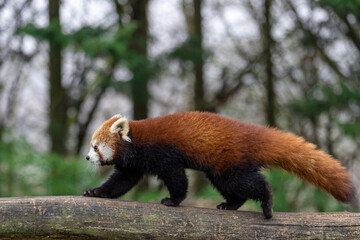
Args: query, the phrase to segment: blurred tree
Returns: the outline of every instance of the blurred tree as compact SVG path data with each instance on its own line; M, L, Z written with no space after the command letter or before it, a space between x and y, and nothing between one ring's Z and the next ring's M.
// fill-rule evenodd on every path
M331 86L326 85L322 86L318 85L316 90L318 94L305 97L304 98L296 99L289 103L289 107L298 115L305 119L313 119L323 114L329 116L330 124L337 124L344 133L358 140L358 144L360 144L360 113L353 108L360 109L360 88L347 83L339 83L339 85ZM332 118L337 112L345 112L347 115L347 121L342 121ZM328 151L332 152L331 147L328 147Z
M264 22L262 26L263 32L263 42L264 40L263 46L265 70L265 79L266 99L265 108L267 124L270 126L275 127L276 125L275 112L276 114L276 96L274 82L273 66L272 53L274 46L274 40L272 36L272 14L271 16L272 9L272 0L264 0Z
M301 5L296 5L294 1L284 1L284 6L288 7L293 17L295 24L287 37L300 46L296 48L296 63L289 64L290 81L296 85L300 91L286 104L291 111L289 115L294 132L297 126L300 134L349 166L356 168L360 144L359 133L360 124L358 120L360 116L359 94L360 89L359 72L360 72L358 39L359 17L354 11L360 6L357 1L342 2L334 0L325 0L323 1L309 1L310 12L306 14L300 13ZM331 202L330 198L326 201L322 196L323 202L316 205L317 210L323 209L324 202ZM346 147L341 149L337 147L349 137L353 140L346 142ZM314 20L316 16L321 16L320 20ZM344 48L348 54L342 55ZM293 50L294 44L287 51ZM350 152L352 148L356 149ZM306 190L305 186L302 191Z
M360 52L360 36L358 30L360 26L360 2L356 0L354 1L348 1L344 2L339 0L319 0L314 2L317 3L321 6L329 9L336 14L340 23L338 26L343 33L347 36L348 40L350 40L358 52Z
M133 75L132 79L130 80L131 88L131 94L133 102L133 117L135 120L147 118L148 114L148 100L149 102L148 84L150 76L148 60L147 46L148 44L148 21L147 12L148 0L129 0L132 10L132 20L136 23L137 27L133 34L132 39L129 46L131 51L135 54L133 59L129 63L129 68Z
M315 137L313 140L317 145L320 142L317 135L319 117L324 114L328 120L327 130L328 136L326 145L329 152L334 154L333 149L334 144L331 140L332 126L336 120L332 117L344 111L350 116L355 114L356 117L357 111L353 108L354 100L356 104L356 94L351 94L351 89L355 91L359 90L359 65L353 64L346 75L341 68L341 63L334 59L327 50L330 45L344 37L348 40L353 43L354 50L360 53L360 49L357 43L357 34L355 29L360 26L357 20L360 16L355 16L352 10L360 7L360 3L353 2L342 5L337 1L327 0L329 1L314 1L321 5L327 7L328 13L333 19L320 27L332 29L335 37L330 38L322 35L316 25L314 27L309 23L304 21L299 15L294 5L289 0L288 4L295 15L298 26L298 30L303 33L301 41L302 46L308 50L303 60L301 67L306 77L303 81L307 83L307 92L303 97L303 101L297 99L290 104L293 110L310 120L314 129L313 133ZM328 83L321 75L316 65L319 58L332 70L336 77L335 89L329 86L334 84ZM335 95L336 89L341 90L341 97ZM341 102L337 103L331 100L331 96ZM350 16L354 16L353 22L349 23ZM356 135L356 126L353 131ZM335 107L341 104L341 107Z
M212 52L210 49L204 48L203 44L202 15L202 8L203 2L200 0L192 0L194 1L182 0L182 9L185 17L188 37L189 38L171 51L170 58L179 60L181 62L191 62L192 66L193 66L192 71L194 75L193 109L203 111L218 112L228 101L232 97L241 90L244 86L243 78L252 72L253 65L260 61L261 54L254 54L254 56L249 56L245 54L241 46L237 45L234 39L233 43L235 46L236 52L243 57L246 62L245 66L237 69L236 73L230 73L228 66L222 66L222 70L218 80L220 87L212 93L208 92L205 82L204 73L204 65L211 60ZM230 32L228 32L229 38L233 39ZM221 8L221 2L216 5Z
M50 45L49 56L50 96L50 123L49 132L52 142L52 151L62 154L72 151L79 153L83 144L89 125L99 105L101 99L106 90L110 87L121 90L125 89L122 85L131 84L131 96L133 98L135 118L146 118L147 114L148 97L147 83L152 71L147 56L147 23L146 12L147 4L143 1L128 2L132 6L131 11L134 20L124 25L120 14L118 18L117 27L113 32L113 25L106 28L85 26L74 32L66 35L62 32L58 14L60 5L54 1L49 1L49 13L55 20L45 28L39 28L32 24L29 24L23 28L19 29L18 33L27 33L41 40L49 41ZM61 81L61 55L63 50L70 51L68 46L72 46L75 51L75 57L86 59L74 63L79 64L70 82L67 86ZM114 71L119 66L126 66L133 72L133 77L127 84L113 78ZM70 127L77 129L77 141L76 146L66 150L67 134ZM89 76L93 70L97 70L96 77L89 80ZM94 64L100 59L105 60L100 68ZM116 0L117 13L121 14L121 6ZM84 57L80 52L86 53Z
M27 10L29 10L32 16L36 16L36 11L30 8L31 1L25 1L19 4L15 4L9 9L10 1L3 1L0 5L0 16L10 15L12 18L11 24L6 24L0 25L0 34L2 38L0 45L0 93L1 104L0 109L0 142L1 140L6 128L10 128L18 109L18 99L24 79L23 75L27 68L28 64L39 51L38 46L35 46L33 51L25 53L23 50L24 36L18 36L13 34L17 28L22 26L26 20L22 13ZM17 41L20 44L10 44ZM10 58L11 64L8 63Z
M68 102L67 94L62 82L62 51L63 45L56 33L61 32L61 27L59 15L60 11L60 0L49 0L48 4L49 26L55 30L54 34L51 35L49 39L49 95L50 99L49 114L49 127L48 129L51 141L51 151L55 153L63 155L67 153L66 143L68 128L67 118Z
M38 28L33 24L29 24L22 28L18 29L17 33L25 33L31 35L40 40L44 40L49 42L49 114L49 125L48 130L51 142L51 151L58 154L64 155L72 151L79 153L84 139L87 128L97 107L102 95L109 84L109 75L113 73L106 70L99 71L99 75L92 81L86 80L87 68L77 77L79 78L74 77L69 86L65 86L61 76L63 75L62 68L63 50L70 45L74 46L83 51L91 57L97 57L97 55L102 53L110 48L109 44L99 47L99 42L103 42L102 35L106 32L100 28L92 28L85 26L73 34L63 34L59 17L60 9L61 8L60 1L54 1L50 0L48 6L49 26L44 28ZM69 150L66 145L69 129L72 124L77 125L78 129L77 140L77 144ZM80 121L79 114L83 110L85 102L92 96L95 100L88 111L88 115L84 119L86 120ZM75 114L69 115L70 110Z
M356 29L356 27L360 18L360 2L356 0L354 1L349 1L345 2L338 0L320 0L314 2L318 2L320 6L326 7L330 8L333 12L337 14L342 23L346 24L346 29L343 29L345 33L358 49L360 49L360 40L358 32Z
M194 80L194 91L193 95L194 109L201 111L214 111L214 109L208 109L205 97L204 80L204 55L203 42L202 19L202 13L201 15L202 7L202 0L194 0L190 3L185 0L182 3L183 7L183 11L186 19L186 23L188 36L188 41L192 48L197 51L192 52L192 56L191 61L192 61L195 79Z

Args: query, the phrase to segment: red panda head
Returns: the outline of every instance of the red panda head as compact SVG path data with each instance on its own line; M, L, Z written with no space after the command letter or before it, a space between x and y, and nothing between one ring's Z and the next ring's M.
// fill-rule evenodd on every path
M95 131L92 137L90 144L90 150L86 158L88 160L92 163L96 165L107 165L114 164L115 159L118 154L118 151L121 151L121 146L125 144L131 143L131 139L128 135L130 130L128 119L118 114L107 120Z

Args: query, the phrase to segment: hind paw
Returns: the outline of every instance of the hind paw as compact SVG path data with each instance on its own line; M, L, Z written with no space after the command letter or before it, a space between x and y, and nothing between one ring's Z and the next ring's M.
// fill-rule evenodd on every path
M263 214L266 219L271 219L273 215L273 212L271 207L267 206L268 207L263 207Z
M224 210L236 210L242 205L236 204L230 204L226 202L222 202L221 204L217 205L217 209Z

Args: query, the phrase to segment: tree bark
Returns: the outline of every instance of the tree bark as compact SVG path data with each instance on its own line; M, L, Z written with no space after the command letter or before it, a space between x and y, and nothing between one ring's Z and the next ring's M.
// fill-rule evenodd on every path
M56 38L56 36L49 39L49 92L50 97L49 116L49 121L50 121L48 129L51 141L51 151L62 155L66 153L66 149L67 123L67 106L68 104L66 90L62 85L62 53L61 55L62 48L61 43ZM60 12L60 0L49 0L48 12L49 16L49 23L56 25L61 29L60 26L59 12Z
M132 20L136 22L137 28L133 35L133 39L131 49L135 54L136 60L135 58L133 62L130 67L133 77L131 81L131 86L133 105L133 120L143 119L147 118L148 114L148 107L149 95L148 91L149 71L149 67L147 63L147 59L148 55L147 51L148 31L148 25L147 12L148 0L132 0L130 2L133 12L132 16Z
M335 213L274 213L272 220L265 220L261 212L230 211L189 207L167 207L160 204L132 202L107 199L66 196L44 197L0 198L0 237L5 238L47 239L56 238L79 239L83 238L90 239L241 239L302 239L306 238L317 239L360 239L360 213L339 212Z
M193 60L194 67L195 78L194 91L194 106L195 110L206 111L208 110L206 105L204 85L204 76L203 72L204 62L202 55ZM202 6L202 0L193 0L194 16L194 32L190 33L196 38L197 47L202 53L203 47L202 40L203 42L202 23L202 16L201 12Z
M202 19L202 0L190 0L192 1L182 0L183 12L186 22L187 31L188 35L188 39L191 43L191 47L198 53L192 55L191 61L193 66L194 78L194 85L193 96L194 110L205 111L209 111L205 97L204 80L204 76L203 69L204 65L203 52L203 42Z
M264 50L265 60L265 74L266 78L265 82L266 92L266 114L267 124L270 126L275 127L276 125L275 113L276 109L275 105L276 97L274 85L274 75L272 70L273 66L272 59L272 50L274 42L271 32L272 27L271 16L271 12L272 0L265 0L264 5L264 9L265 21L263 27Z

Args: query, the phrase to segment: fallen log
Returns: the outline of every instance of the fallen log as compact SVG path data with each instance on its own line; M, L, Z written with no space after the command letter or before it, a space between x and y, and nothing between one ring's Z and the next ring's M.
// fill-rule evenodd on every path
M331 213L274 213L273 219L267 221L260 212L230 211L189 207L167 207L160 204L134 202L106 199L69 196L49 196L40 197L0 198L0 237L5 238L49 239L56 238L79 239L83 238L92 239L270 239L283 238L294 239L298 238L325 239L360 239L360 213L339 212Z

